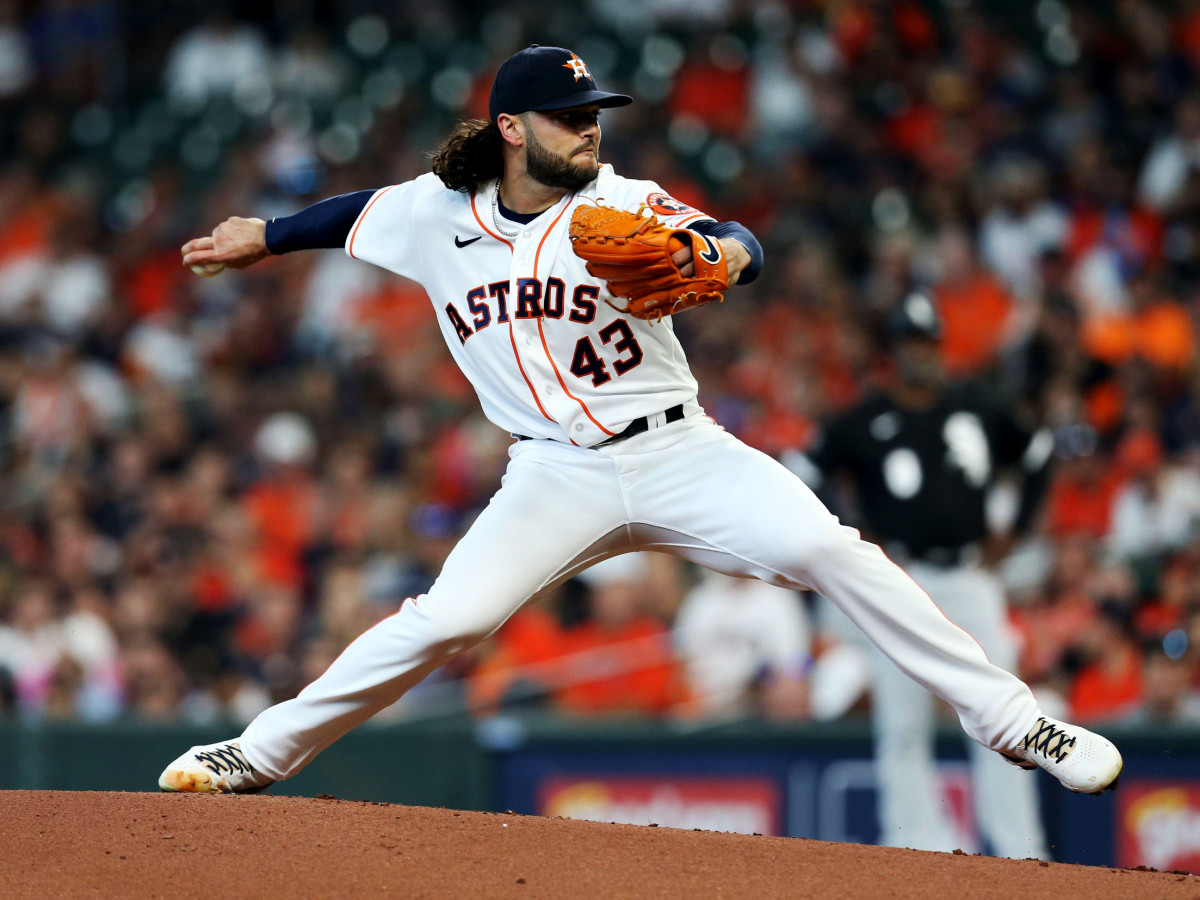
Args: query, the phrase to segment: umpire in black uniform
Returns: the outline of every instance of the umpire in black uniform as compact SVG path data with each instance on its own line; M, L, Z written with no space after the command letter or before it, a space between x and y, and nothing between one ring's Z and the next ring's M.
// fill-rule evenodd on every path
M1053 441L1049 432L1027 429L979 383L947 383L940 357L941 322L930 299L922 293L910 294L887 321L897 369L895 383L830 422L809 455L815 489L828 476L844 472L856 491L861 530L901 564L950 619L976 637L994 664L1015 671L1016 651L1007 628L1004 589L989 567L1003 556L1011 537L1029 526L1045 489ZM872 647L873 715L877 775L880 791L881 844L947 852L963 845L946 814L934 772L934 698ZM1048 858L1032 780L983 747L969 742L975 813L979 829L997 856ZM1004 471L1020 474L1020 500L1009 535L990 535L986 510L989 494Z

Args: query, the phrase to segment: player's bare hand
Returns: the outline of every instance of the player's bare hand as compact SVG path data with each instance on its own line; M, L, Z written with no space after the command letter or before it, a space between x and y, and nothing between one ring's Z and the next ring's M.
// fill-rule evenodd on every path
M265 240L265 221L257 218L231 217L216 227L210 236L196 238L185 243L181 249L183 264L190 267L221 264L236 269L246 268L269 255Z
M737 284L741 273L751 261L749 252L741 242L732 238L724 238L718 240L726 256L729 279L729 284Z

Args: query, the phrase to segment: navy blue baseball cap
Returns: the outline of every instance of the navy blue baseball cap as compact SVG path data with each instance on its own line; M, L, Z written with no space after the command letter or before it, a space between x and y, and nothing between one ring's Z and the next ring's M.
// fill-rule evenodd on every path
M489 115L493 122L502 114L514 115L529 111L552 111L594 104L604 108L624 106L634 102L629 95L601 91L583 61L570 50L534 44L512 56L502 64L493 83L489 103Z

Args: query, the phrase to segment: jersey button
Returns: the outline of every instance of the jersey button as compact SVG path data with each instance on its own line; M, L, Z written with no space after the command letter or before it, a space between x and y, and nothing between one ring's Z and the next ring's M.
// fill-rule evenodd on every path
M584 425L581 423L577 423L574 427L575 432L580 432L584 430Z

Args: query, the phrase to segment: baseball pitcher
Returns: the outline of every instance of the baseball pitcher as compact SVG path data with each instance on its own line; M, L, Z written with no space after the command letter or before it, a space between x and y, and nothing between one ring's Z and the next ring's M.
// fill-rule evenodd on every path
M266 710L235 740L190 749L161 773L162 790L249 793L295 774L331 743L395 701L436 667L493 632L534 594L605 558L644 548L669 552L721 572L819 592L832 600L907 675L951 704L969 736L1024 768L1044 767L1070 790L1095 793L1114 786L1123 764L1116 747L1096 733L1043 716L1025 683L990 663L977 642L942 615L922 590L878 548L832 516L802 481L773 459L737 441L703 412L671 315L723 298L730 285L751 281L763 262L759 243L738 223L720 223L672 198L655 183L624 178L600 162L601 110L633 102L630 97L599 90L584 61L567 49L534 45L507 59L493 81L488 122L460 124L434 158L432 172L409 182L327 200L273 222L233 217L183 246L183 262L205 274L250 265L272 254L330 246L423 284L453 357L472 384L490 421L514 436L503 484L449 556L434 585L354 641L323 675L292 699Z

